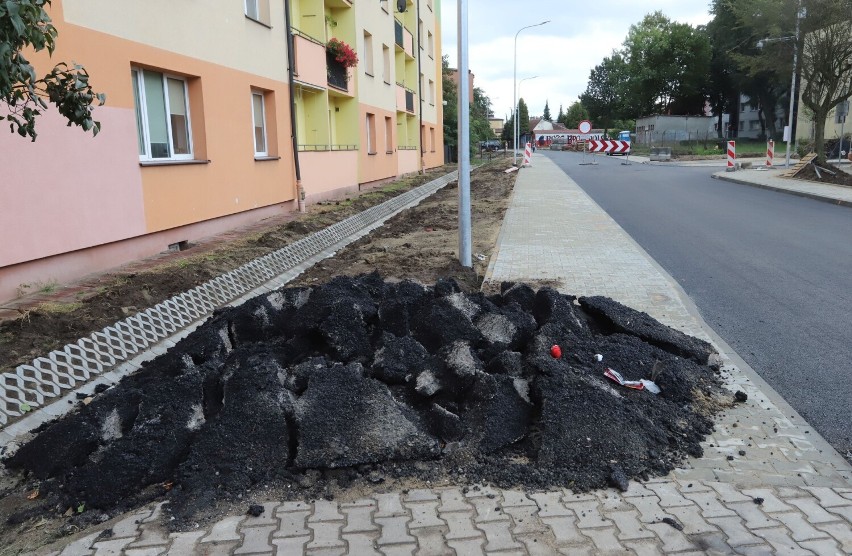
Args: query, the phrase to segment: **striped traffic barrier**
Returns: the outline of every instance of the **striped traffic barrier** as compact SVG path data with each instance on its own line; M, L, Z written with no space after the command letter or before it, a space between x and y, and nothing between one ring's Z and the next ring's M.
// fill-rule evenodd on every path
M525 146L524 158L523 165L526 166L530 166L531 164L531 156L532 152L531 148L531 144L528 142Z
M730 172L736 170L736 158L735 141L727 141L727 166L726 170Z
M772 168L774 163L774 140L769 140L767 144L767 149L766 162L765 164L767 168Z

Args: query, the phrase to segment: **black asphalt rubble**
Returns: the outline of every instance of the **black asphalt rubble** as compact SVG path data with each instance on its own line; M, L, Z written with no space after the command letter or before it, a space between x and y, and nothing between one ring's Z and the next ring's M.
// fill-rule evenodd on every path
M281 289L217 313L170 351L62 419L48 425L4 462L10 468L25 470L41 495L16 518L70 509L104 516L165 495L173 514L183 520L221 500L239 498L259 484L285 484L295 496L329 496L329 485L378 484L387 477L531 487L565 486L579 491L609 486L626 489L629 481L666 473L689 455L701 456L700 442L712 429L712 414L731 402L706 360L714 352L708 344L667 327L646 315L602 297L574 298L545 287L536 291L524 284L502 284L501 294L463 293L453 280L440 280L431 288L409 281L391 283L374 274L354 278L339 277L322 286ZM609 366L629 380L653 379L662 393L625 388L603 376ZM562 358L551 356L552 345L561 346Z

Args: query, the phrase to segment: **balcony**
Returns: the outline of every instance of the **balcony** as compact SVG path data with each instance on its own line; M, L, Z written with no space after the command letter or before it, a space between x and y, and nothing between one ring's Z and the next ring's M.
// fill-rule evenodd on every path
M319 41L294 29L293 46L294 44L295 76L298 81L322 88L326 88L328 81L328 77L322 73L323 65L326 65L326 50L324 45Z
M397 102L397 110L406 112L410 114L415 114L415 93L407 88L401 83L397 83L397 96L396 94Z
M327 76L327 84L331 87L348 93L348 70L343 64L334 59L332 55L326 52Z
M410 58L414 58L414 38L412 33L407 29L403 25L400 21L395 19L394 25L395 27L395 45L405 52Z
M353 2L349 0L325 0L325 5L331 8L335 9L352 8Z

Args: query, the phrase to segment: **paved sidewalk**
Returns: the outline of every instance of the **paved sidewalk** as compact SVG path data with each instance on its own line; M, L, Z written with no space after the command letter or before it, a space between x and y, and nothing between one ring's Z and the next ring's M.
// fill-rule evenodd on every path
M780 174L786 169L777 167L771 170L760 170L752 169L729 172L724 171L715 173L713 177L726 181L783 192L846 206L852 206L852 187L849 187L781 177ZM849 165L841 167L844 171L849 171Z
M229 516L205 529L167 534L157 505L121 517L41 554L158 554L449 554L852 554L852 468L707 327L677 284L607 215L575 183L544 156L534 155L532 167L521 170L488 273L491 280L553 279L566 294L605 294L685 331L715 342L726 361L725 379L730 390L744 389L750 399L719 418L714 433L704 442L704 458L691 458L670 475L643 483L633 482L626 493L607 490L580 495L564 489L542 492L472 488L461 485L404 492L375 492L351 503L265 501L265 512L257 518L240 515ZM682 531L661 521L668 516L683 525ZM95 541L101 530L112 527L112 537Z

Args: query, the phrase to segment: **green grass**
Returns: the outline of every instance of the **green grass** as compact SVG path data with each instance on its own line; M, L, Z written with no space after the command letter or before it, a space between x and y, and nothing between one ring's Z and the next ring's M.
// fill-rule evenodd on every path
M681 142L673 145L670 142L652 145L658 147L671 147L673 155L717 156L721 157L725 156L725 149L717 146L717 139L706 141L692 142ZM737 140L736 145L737 155L764 154L766 149L766 141L744 140ZM631 147L631 153L638 155L648 155L650 152L650 145L640 145L634 143Z

